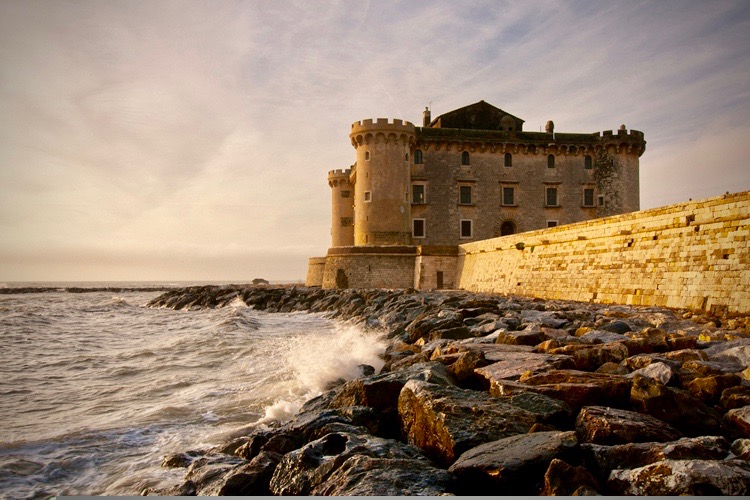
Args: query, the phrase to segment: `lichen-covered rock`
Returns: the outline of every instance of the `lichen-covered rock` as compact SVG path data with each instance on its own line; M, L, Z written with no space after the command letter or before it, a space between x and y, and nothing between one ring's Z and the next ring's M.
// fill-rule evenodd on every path
M575 467L562 460L555 458L551 462L544 476L544 486L540 494L546 496L570 496L584 488L588 491L597 492L600 487L598 482L594 476L584 467Z
M682 438L676 441L666 442L631 443L609 446L590 443L581 443L581 449L584 460L589 466L591 470L595 471L605 479L613 469L633 469L667 459L682 460L690 459L713 460L720 460L726 457L728 452L728 442L723 436L703 436L690 438Z
M679 432L666 423L651 416L630 411L598 406L590 406L582 408L576 420L576 432L580 442L609 445L639 442L659 441L663 442L676 440L682 436Z
M312 489L311 495L360 496L404 496L409 495L438 496L446 493L452 477L447 471L431 466L428 461L421 459L376 458L368 456L353 456L347 460L324 481Z
M520 408L499 401L486 393L445 386L441 386L413 379L404 386L398 401L398 409L405 438L411 443L424 450L425 454L439 464L449 465L463 452L479 444L515 434L526 433L536 421L536 416Z
M608 493L618 495L656 495L665 496L688 495L750 495L750 463L740 460L721 461L707 460L664 460L644 467L630 470L613 470L607 482Z
M701 401L685 391L666 386L657 380L637 375L632 379L633 383L630 397L631 403L636 410L650 415L670 424L688 436L715 435L719 433L720 421L720 415Z
M388 459L403 459L418 460L424 458L417 448L393 440L389 440L366 435L358 435L347 433L331 433L307 444L301 448L285 455L275 469L270 482L270 490L275 495L310 495L314 489L325 481L350 458L356 456L367 456Z
M456 492L461 495L523 495L536 494L542 489L545 473L553 459L558 458L564 460L573 455L578 445L574 431L562 432L552 431L517 435L486 443L466 451L449 469L456 477Z

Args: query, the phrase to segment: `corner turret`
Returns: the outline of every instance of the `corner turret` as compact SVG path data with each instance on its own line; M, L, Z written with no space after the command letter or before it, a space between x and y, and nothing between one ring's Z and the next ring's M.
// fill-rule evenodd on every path
M354 186L350 181L351 169L342 169L328 171L328 183L332 190L332 216L331 231L332 247L346 246L350 246L354 245Z

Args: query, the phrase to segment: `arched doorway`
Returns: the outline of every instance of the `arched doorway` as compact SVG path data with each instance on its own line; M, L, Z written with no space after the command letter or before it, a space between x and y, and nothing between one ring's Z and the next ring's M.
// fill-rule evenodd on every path
M509 220L505 220L507 221L503 222L500 228L500 236L503 236L515 234L517 232L517 228L515 223Z

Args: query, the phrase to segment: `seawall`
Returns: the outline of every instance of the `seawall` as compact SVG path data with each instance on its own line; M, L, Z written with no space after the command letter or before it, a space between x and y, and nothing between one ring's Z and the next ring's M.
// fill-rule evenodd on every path
M750 313L750 190L694 202L690 202L460 245L456 275L458 287L469 291L530 296L539 298L671 307L714 312Z

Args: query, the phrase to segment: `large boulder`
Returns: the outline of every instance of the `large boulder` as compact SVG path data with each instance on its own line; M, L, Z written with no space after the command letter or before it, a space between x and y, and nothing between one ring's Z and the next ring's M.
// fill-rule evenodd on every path
M750 406L746 406L730 410L724 415L725 425L733 436L739 438L750 438Z
M750 495L750 463L743 460L718 461L714 460L665 460L639 468L630 470L613 470L607 483L608 493L616 495L656 495L665 496L688 495Z
M427 383L423 381L411 380L404 387L398 400L398 410L404 435L408 442L421 448L428 456L439 464L449 465L463 452L479 444L515 434L525 433L535 424L536 418L533 414L520 408L501 402L486 393Z
M528 389L565 402L576 412L583 406L604 405L615 407L623 407L628 405L631 381L621 376L586 372L574 370L552 370L536 374L524 374L518 381ZM498 380L496 384L489 389L492 394L501 395L505 392L505 383Z
M657 380L637 375L633 379L633 383L630 397L632 405L637 411L648 414L670 424L688 436L713 435L717 434L720 426L720 415L714 410L703 403L700 399L696 398L685 391L666 386Z
M491 386L493 382L502 379L517 380L526 373L538 373L555 369L565 369L575 367L570 356L537 353L517 352L505 352L501 360L483 367L477 368L475 373L487 380L488 384Z
M391 459L424 460L425 465L429 465L418 449L394 440L388 440L369 435L359 435L348 433L332 433L313 441L301 448L286 454L276 468L270 482L270 489L273 495L311 495L314 489L323 483L350 458L358 456L368 456L376 458Z
M376 458L364 455L349 458L323 481L311 490L311 495L360 496L438 496L446 493L452 477L447 471L431 466L427 460L419 459Z
M595 493L599 490L600 486L595 477L584 467L575 467L562 460L555 458L551 462L544 476L544 487L540 494L544 496L573 496L584 495L588 496Z
M721 460L727 456L729 444L723 436L702 436L690 438L682 438L676 441L664 442L630 443L609 446L590 443L581 443L581 449L584 460L592 471L596 472L606 479L613 469L634 469L667 459L681 460L690 459L713 460Z
M466 451L449 469L457 478L456 492L461 495L525 495L538 494L543 485L545 472L554 458L559 458L563 460L568 459L574 455L578 446L574 431L560 432L552 431L517 435L486 443Z
M591 406L582 408L576 420L576 432L580 442L609 445L640 442L659 441L663 442L672 441L682 436L679 432L664 422L648 415L638 413L630 411L599 406Z

